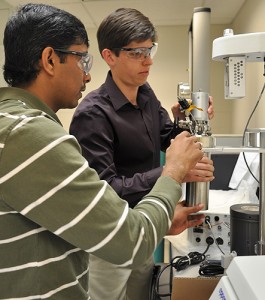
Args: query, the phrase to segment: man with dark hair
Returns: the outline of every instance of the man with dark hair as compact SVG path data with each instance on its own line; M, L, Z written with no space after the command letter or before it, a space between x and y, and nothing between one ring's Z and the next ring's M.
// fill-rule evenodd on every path
M70 133L76 136L82 148L82 152L91 167L97 171L101 179L106 180L122 198L128 201L130 207L135 207L142 197L148 194L161 174L164 168L160 166L160 150L165 151L170 144L170 140L182 131L171 121L167 112L161 105L147 81L151 65L158 46L156 30L148 18L136 9L126 8L121 8L108 15L101 23L97 32L99 51L110 68L105 83L96 90L88 94L80 104L75 113L70 128ZM147 300L153 267L152 254L145 262L137 269L123 268L109 263L95 256L90 256L90 290L92 299L125 299ZM211 181L213 177L213 168L212 161L205 157L188 174L183 181ZM177 105L173 109L175 119L182 116ZM212 98L208 111L210 118L213 114Z
M4 76L10 87L0 88L0 260L0 299L89 299L88 288L88 254L93 253L108 262L133 269L139 266L151 255L157 244L165 234L178 234L187 228L202 223L202 214L194 215L204 206L184 207L183 203L178 203L181 196L181 183L189 170L193 168L204 154L196 138L187 133L183 133L173 140L167 151L167 162L161 175L154 187L134 209L130 209L127 202L122 200L108 184L105 180L100 180L96 172L88 166L86 159L81 155L79 146L75 138L64 130L56 114L59 109L76 107L87 82L91 79L89 72L92 65L92 57L88 52L89 42L84 26L76 17L64 11L48 5L38 4L28 4L21 7L7 22L4 34L4 45L5 53Z

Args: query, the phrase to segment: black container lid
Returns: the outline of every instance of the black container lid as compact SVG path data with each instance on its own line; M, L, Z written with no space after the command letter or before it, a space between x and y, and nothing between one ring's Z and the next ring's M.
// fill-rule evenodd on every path
M230 218L239 218L247 220L253 220L258 221L259 219L259 205L251 203L244 203L240 204L236 204L231 206L230 209Z

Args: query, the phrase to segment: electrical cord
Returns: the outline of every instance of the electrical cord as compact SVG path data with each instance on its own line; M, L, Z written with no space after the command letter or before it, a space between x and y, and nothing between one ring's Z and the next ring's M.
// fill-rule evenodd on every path
M195 252L191 252L184 256L176 256L170 260L170 263L161 268L156 277L156 281L154 285L155 287L155 295L157 300L166 297L170 297L171 300L172 289L173 273L173 268L177 271L181 271L192 265L201 264L199 270L199 274L202 276L215 276L220 275L224 273L224 269L221 265L221 261L214 261L206 260L206 254L213 243L215 243L218 248L223 255L224 253L217 241L213 232L209 217L205 216L205 222L208 226L211 232L212 237L206 238L207 246L204 252L202 253L194 251ZM160 283L160 278L168 268L170 268L169 273L168 288L168 292L162 294L159 289Z
M187 255L183 256L175 256L175 257L171 259L170 263L166 265L161 269L156 278L155 291L156 296L159 297L156 299L159 299L165 297L170 297L171 300L172 289L173 273L173 268L179 271L183 270L189 266L192 265L198 264L202 262L206 259L206 255L205 255L209 249L211 245L209 242L206 248L206 250L202 253L196 252L191 252ZM168 268L170 268L169 273L169 289L168 293L162 293L159 291L160 279L162 275Z
M169 264L165 265L160 271L157 276L155 286L155 294L156 298L154 299L160 299L162 297L170 297L171 300L172 288L173 272L173 268L170 262ZM169 273L169 291L166 293L161 293L159 288L160 284L160 279L162 275L168 268L170 268Z
M261 98L264 92L265 87L265 83L264 83L261 91L257 101L254 108L251 113L245 126L243 135L242 144L244 144L245 136L248 126L253 115L256 110L258 105L259 105ZM259 181L253 173L250 168L246 159L245 153L243 151L243 157L246 165L251 175L258 184L259 182ZM263 75L265 76L265 72Z
M195 252L191 252L185 256L175 256L171 262L172 266L178 271L180 271L186 269L188 266L198 264L205 260L206 256L205 255L208 250L210 246L208 243L206 251L203 253ZM177 260L175 263L174 261L177 259Z
M211 277L224 274L224 269L221 265L221 261L215 261L217 262L211 261L207 261L203 263L202 263L199 270L199 274L202 276Z

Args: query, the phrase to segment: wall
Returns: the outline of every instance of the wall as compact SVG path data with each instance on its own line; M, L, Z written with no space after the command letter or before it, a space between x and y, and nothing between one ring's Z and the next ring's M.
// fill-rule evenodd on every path
M162 104L168 111L171 117L171 107L177 100L177 87L179 82L188 82L189 78L189 58L188 60L189 53L188 34L189 26L159 26L157 28L159 45L157 54L154 59L154 63L152 67L148 80ZM231 112L229 103L224 101L223 90L223 66L221 63L211 62L211 71L212 77L210 90L210 94L214 97L215 115L214 120L210 123L213 133L219 134L224 133L230 133L231 127ZM98 87L104 82L108 68L98 52L96 38L96 30L89 29L88 32L91 43L90 51L94 57L94 63L91 71L92 81L87 84L87 88L83 95L84 96L90 91ZM75 110L60 110L58 115L66 129L68 130L72 115ZM212 39L221 36L224 30L228 26L220 25L213 25L211 29ZM202 74L203 77L203 69Z
M170 109L177 99L177 84L182 81L188 82L188 26L165 26L157 28L158 34L158 41L159 45L157 54L154 59L154 63L149 76L148 81L156 92L158 99L162 102L164 107L170 112ZM87 29L91 43L90 51L94 57L94 61L91 73L92 78L91 82L87 84L87 88L83 95L83 96L92 90L100 86L105 80L108 69L107 65L100 55L97 47L96 34L96 30ZM64 127L68 128L70 120L69 118L73 115L73 110L64 111L60 110L58 114L64 125Z
M188 70L188 32L189 26L158 26L159 48L148 80L165 108L171 113L170 109L177 99L177 86L179 82L188 82L189 75ZM257 99L263 84L263 65L260 63L251 63L247 64L246 76L247 78L247 94L245 98L240 100L224 100L224 80L223 63L211 61L211 74L210 93L214 98L215 117L210 123L213 134L242 134L244 127ZM224 28L233 28L235 33L240 33L265 31L265 22L262 14L265 10L265 0L247 0L233 23L225 25L212 25L211 30L212 40L223 35ZM88 33L91 43L90 51L94 57L94 64L91 71L92 81L88 84L83 96L104 82L108 68L98 53L96 38L96 29L88 29ZM66 110L58 111L58 115L62 122L67 131L69 126L74 110ZM262 102L251 123L251 127L264 127L262 120L262 112L265 106ZM8 11L0 10L0 35L2 38L2 32L9 13ZM3 48L0 44L0 62L2 67L4 59ZM5 85L4 81L1 73L0 78L0 86Z
M0 74L0 86L6 86L6 84L3 78L2 73L2 67L4 63L4 51L2 43L3 39L3 33L5 26L7 20L10 12L9 11L8 9L4 8L6 5L4 6L1 0L0 3L0 65L1 69Z

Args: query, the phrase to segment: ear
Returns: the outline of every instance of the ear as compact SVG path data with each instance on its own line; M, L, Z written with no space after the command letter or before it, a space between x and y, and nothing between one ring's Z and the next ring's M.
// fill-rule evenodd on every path
M103 49L101 54L102 54L103 59L104 59L109 66L111 66L115 63L116 57L116 56L111 50L107 49Z
M58 58L55 53L53 48L51 47L45 47L42 53L41 62L42 67L44 70L45 71L51 75L53 75L54 71L54 66L56 62L57 60L58 62Z

